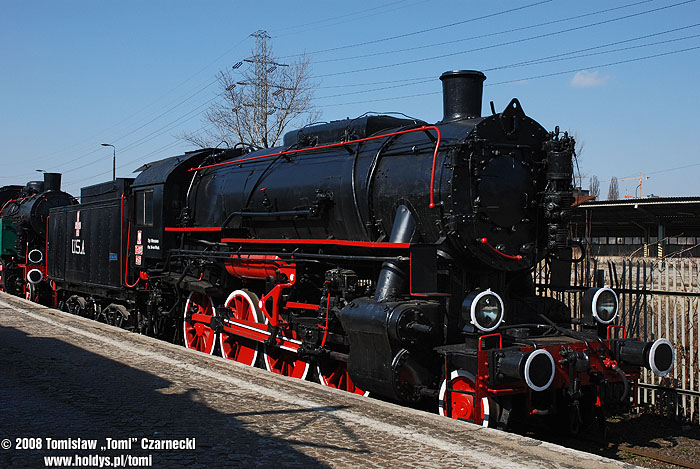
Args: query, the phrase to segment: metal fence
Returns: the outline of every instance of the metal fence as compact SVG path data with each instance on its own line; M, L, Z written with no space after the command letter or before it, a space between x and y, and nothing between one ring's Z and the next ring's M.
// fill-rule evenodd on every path
M663 259L608 257L588 258L572 267L568 284L558 268L556 262L545 261L535 270L535 282L541 295L552 296L564 301L578 316L581 298L586 288L605 284L617 291L620 301L620 315L619 324L626 328L628 336L650 340L665 337L675 345L676 359L673 370L667 377L659 378L648 370L643 371L637 395L642 410L652 411L698 424L700 409L700 350L699 345L700 317L698 310L700 295L700 258L671 258Z

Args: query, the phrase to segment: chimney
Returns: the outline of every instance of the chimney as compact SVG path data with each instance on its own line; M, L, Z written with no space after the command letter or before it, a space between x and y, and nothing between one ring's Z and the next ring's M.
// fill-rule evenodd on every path
M48 191L51 190L60 191L61 181L61 173L52 173L44 172L44 190Z
M444 114L442 122L450 121L458 119L476 118L481 116L481 112L483 88L483 81L487 78L482 72L471 70L456 70L443 73L440 77L443 85L443 104Z

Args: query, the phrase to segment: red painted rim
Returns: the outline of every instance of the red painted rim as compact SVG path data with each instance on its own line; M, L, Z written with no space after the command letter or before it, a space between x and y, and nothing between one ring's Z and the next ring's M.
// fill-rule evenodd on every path
M439 412L441 415L461 420L469 420L487 427L489 424L489 402L487 397L481 398L478 406L474 406L474 395L460 392L451 392L449 406L447 400L446 381L443 381L439 395ZM471 373L461 370L456 370L451 373L450 380L453 391L466 391L474 393L476 388L474 377Z
M197 322L191 322L186 319L183 322L184 341L187 348L209 354L213 354L216 336L215 332L210 328L204 324ZM193 312L209 316L215 316L215 310L211 298L203 294L192 292L189 296L185 305L185 319L187 316L187 312L191 307Z
M220 335L220 344L221 352L223 357L250 366L254 366L258 353L258 342L222 331ZM252 322L261 323L261 313L257 307L258 299L254 293L243 290L236 290L230 294L225 304L229 317L239 320Z
M329 359L320 359L317 368L320 383L325 386L353 393L359 395L367 396L369 393L355 386L350 377L347 370L347 364L341 361Z
M300 379L305 379L308 373L309 367L309 363L298 359L297 353L281 349L282 348L271 346L264 346L264 352L265 364L268 371L278 374Z
M267 370L274 373L300 379L305 379L308 373L309 367L309 363L298 359L298 354L293 351L285 350L279 347L267 345L263 347L264 353L264 361ZM285 338L296 340L298 339L295 331L281 331Z

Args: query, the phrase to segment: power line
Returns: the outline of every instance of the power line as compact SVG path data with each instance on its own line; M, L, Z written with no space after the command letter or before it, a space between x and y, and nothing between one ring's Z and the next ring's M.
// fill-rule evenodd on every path
M668 30L627 39L582 49L567 52L529 61L525 61L507 65L485 69L485 71L490 71L527 65L545 63L549 63L562 60L566 60L629 50L645 47L673 42L697 37L700 35L694 35L662 41L606 51L596 53L573 56L575 54L640 40L698 27L700 23L681 27ZM564 57L570 55L573 57Z
M657 42L600 52L593 54L587 54L575 56L574 54L589 51L640 40L680 31L700 26L700 22L695 24L681 27L659 32L636 37L619 41L612 42L591 47L540 58L483 69L482 71L492 71L523 66L540 64L604 54L628 50L679 41L692 38L699 37L700 35L694 35ZM344 85L327 87L321 88L339 88L365 86L370 86L380 84L391 84L391 85L378 88L318 97L317 99L324 99L366 93L410 86L431 82L435 80L434 76L419 77L399 80L392 80L372 83Z
M289 26L270 31L272 32L289 30L290 29L304 28L308 26L311 26L330 21L333 21L361 14L386 8L395 5L406 3L407 0L398 1L379 6L337 16L294 26ZM384 14L426 2L429 0L421 0L407 5L379 12L379 14ZM285 34L274 36L276 38L294 34L297 33L288 33ZM353 18L352 21L368 17L366 16L362 16L357 18ZM327 27L338 23L321 26L322 27ZM321 28L320 27L311 29L312 30ZM308 29L303 32L307 32L310 30Z
M545 78L583 71L593 68L603 68L623 64L641 61L690 51L700 49L700 45L688 48L682 49L656 54L630 59L601 64L545 74L538 75L497 82L485 84L484 86L492 86ZM428 96L441 94L441 91L418 93L416 94L392 97L351 102L330 104L323 107L332 107L361 104L371 103L394 100Z
M218 81L216 79L205 86L170 108L150 120L142 125L117 138L104 138L107 140L118 142L156 121L162 117L168 114L200 93ZM96 148L86 153L54 166L54 169L64 167L72 163L83 159L96 153L102 149ZM199 106L197 109L201 108L203 106ZM207 104L212 101L210 99Z
M695 24L660 32L586 48L531 60L482 69L483 72L486 72L518 67L563 61L630 50L675 42L700 37L700 34L693 35L645 44L581 55L573 55L584 52L649 38L700 26L700 22ZM361 94L416 85L435 81L435 76L431 77L424 77L412 79L408 83L398 84L365 90L350 92L318 97L317 99L326 99L345 96Z
M435 31L494 17L523 10L529 8L552 2L554 0L545 0L522 6L485 15L439 26L411 32L384 38L341 46L309 52L305 55L311 55L337 51L349 48L362 46L380 43ZM298 57L302 55L301 53L282 57L283 58Z
M635 6L654 1L655 0L644 0L612 8L605 9L560 19L535 24L496 32L489 33L448 41L388 51L377 52L349 57L340 57L322 60L315 60L314 64L353 60L405 52L411 52L422 49L442 46L479 39L532 29L536 28L579 19L606 13Z
M190 76L179 83L168 91L145 106L134 112L127 117L111 125L89 137L83 139L62 149L44 155L40 158L45 158L59 154L84 144L88 141L101 140L97 137L103 136L108 131L117 127L130 120L134 117L152 106L177 89L181 87L206 70L237 48L250 37L247 34L243 39L235 44L215 59ZM65 165L96 153L97 149L66 162L61 165ZM212 85L216 80L207 84L194 93L195 95ZM156 118L162 117L163 113ZM30 160L35 161L39 162L39 160ZM111 139L116 141L118 139Z
M313 78L323 78L333 76L350 74L389 68L405 65L435 60L473 52L481 51L513 44L521 44L522 42L545 38L566 33L585 29L615 22L652 13L695 2L697 0L687 0L682 2L624 16L557 31L528 37L528 38L513 40L481 47L455 52L406 61L390 64L381 65L359 69L337 72L316 76Z

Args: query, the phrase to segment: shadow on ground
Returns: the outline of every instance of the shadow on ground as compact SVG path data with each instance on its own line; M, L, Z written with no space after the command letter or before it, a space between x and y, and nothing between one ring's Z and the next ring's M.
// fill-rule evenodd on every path
M267 435L264 428L248 428L237 416L216 411L202 401L197 389L180 389L168 380L96 354L54 338L32 337L14 328L0 327L0 438L10 438L14 449L0 450L0 467L43 467L43 455L88 455L90 451L15 450L15 438L23 437L99 439L98 445L103 445L106 438L147 438L167 439L196 437L196 449L158 452L140 450L136 444L131 451L95 452L102 455L131 454L135 456L153 454L153 467L237 467L244 466L325 467L322 463L298 450L300 443Z

